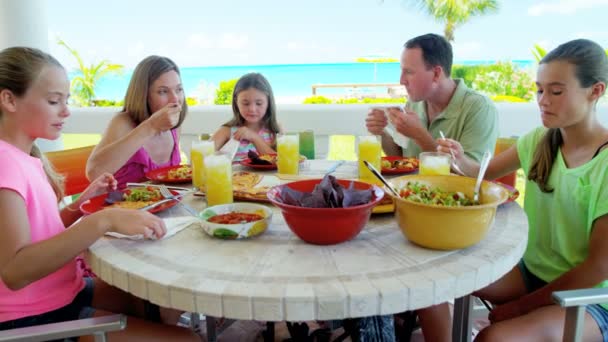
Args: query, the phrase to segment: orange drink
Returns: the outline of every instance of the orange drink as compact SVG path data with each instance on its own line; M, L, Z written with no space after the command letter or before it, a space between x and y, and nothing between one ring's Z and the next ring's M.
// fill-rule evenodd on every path
M212 154L204 158L206 178L206 185L205 189L207 201L207 205L211 206L220 204L233 203L232 169L231 161L227 155L223 154Z
M511 146L515 145L517 141L517 137L504 137L502 138L498 138L496 142L495 150L494 155L496 156L510 148ZM495 179L504 184L511 185L509 186L515 187L516 181L516 171L502 177Z
M298 134L277 134L277 161L278 173L298 175L299 170L299 138Z
M449 154L438 152L421 152L419 158L419 174L424 175L450 175L451 156Z
M204 160L205 156L212 155L215 151L214 142L209 140L205 141L192 141L191 155L192 177L194 186L200 189L204 188L205 182L204 164Z
M366 166L363 162L364 160L373 165L377 170L381 170L381 150L382 152L380 137L375 135L371 135L367 136L359 136L358 149L358 161L359 179L367 182L376 184L381 183Z

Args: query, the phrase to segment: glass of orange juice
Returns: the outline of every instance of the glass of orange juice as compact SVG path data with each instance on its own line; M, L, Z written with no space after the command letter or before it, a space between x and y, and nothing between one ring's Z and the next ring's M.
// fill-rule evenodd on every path
M419 156L419 174L424 175L449 175L450 173L451 158L450 154L439 152L422 152Z
M211 206L220 204L233 203L232 167L231 159L225 154L216 153L206 156L204 159L206 178L206 185L205 190L207 201L207 205Z
M358 147L358 160L359 179L368 182L375 183L379 183L379 181L365 165L362 161L366 161L374 166L377 170L381 170L381 154L382 150L381 145L381 140L380 136L374 135L368 135L366 136L359 136Z
M205 185L205 175L204 160L205 156L212 155L215 151L215 146L213 141L209 140L204 140L202 141L192 141L191 154L192 175L193 181L193 185L199 189L203 189Z
M277 161L278 173L298 175L299 169L299 135L296 133L290 133L286 134L277 134Z

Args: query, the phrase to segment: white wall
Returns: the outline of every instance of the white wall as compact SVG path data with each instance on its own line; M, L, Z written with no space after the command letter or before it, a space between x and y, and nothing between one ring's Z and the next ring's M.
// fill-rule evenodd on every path
M277 106L279 119L284 128L289 131L299 131L311 128L315 133L317 157L324 158L327 153L327 143L330 135L336 134L359 135L366 133L364 121L369 105L314 105L287 104ZM190 145L190 141L202 133L211 133L221 125L232 117L231 106L196 106L190 107L188 116L182 127L183 140L182 145L186 150ZM499 111L500 136L520 136L541 124L536 103L496 103ZM112 115L116 112L119 108L73 108L72 117L68 119L64 133L102 133ZM599 107L600 120L608 127L608 104L604 104Z

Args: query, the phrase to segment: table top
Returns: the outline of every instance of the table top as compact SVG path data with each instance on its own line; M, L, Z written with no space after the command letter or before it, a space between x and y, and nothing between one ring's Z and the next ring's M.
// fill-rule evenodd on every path
M495 281L511 269L523 255L527 239L527 219L522 209L513 202L499 206L492 228L481 242L467 249L452 251L437 251L416 246L404 238L392 214L373 215L366 227L355 239L338 245L320 246L304 243L289 230L278 208L273 208L272 222L268 230L259 237L245 240L221 240L208 236L196 223L167 239L155 241L136 241L103 237L90 247L87 256L94 272L106 282L162 306L220 317L254 320L281 321L323 320L389 314L425 307L466 295ZM184 216L186 211L177 206L160 214L165 217ZM205 207L204 199L191 197L184 199L198 210ZM340 175L352 174L353 162L337 168ZM325 168L328 163L309 161L313 166Z

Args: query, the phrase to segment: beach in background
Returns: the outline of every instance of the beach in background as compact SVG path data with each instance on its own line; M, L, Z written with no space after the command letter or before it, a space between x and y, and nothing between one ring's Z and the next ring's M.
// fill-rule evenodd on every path
M218 67L181 67L182 79L187 96L197 98L203 103L210 103L220 82L238 78L243 75L250 72L258 72L263 74L269 81L273 89L277 103L302 103L303 99L312 95L311 86L315 84L394 83L399 83L400 69L399 63L330 63L326 64L297 64L263 65L226 66ZM100 80L96 88L97 99L123 100L133 70L128 70L119 75L107 75ZM343 88L325 88L317 90L317 95L330 96L361 96L381 92L386 92L386 89L374 88L361 88L355 89L347 87ZM495 60L467 60L455 61L454 65L467 65L494 64ZM531 68L535 62L531 60L514 60L513 63L521 68ZM77 76L77 72L71 72L70 77Z

